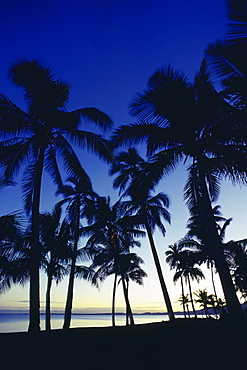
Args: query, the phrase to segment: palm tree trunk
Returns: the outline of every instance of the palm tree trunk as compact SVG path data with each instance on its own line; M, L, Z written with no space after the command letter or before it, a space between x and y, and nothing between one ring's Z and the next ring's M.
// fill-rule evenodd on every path
M123 289L125 299L127 310L129 313L130 321L130 325L134 325L134 320L133 315L129 301L127 289L124 278L124 276L125 275L121 274L121 277Z
M116 294L117 278L117 273L116 271L114 278L113 290L112 301L112 326L115 327L115 298Z
M76 261L77 257L77 253L79 238L80 213L80 200L78 200L76 216L76 218L74 226L74 249L72 255L71 268L70 272L68 289L67 296L65 311L63 329L67 330L70 326L73 301L74 285L75 275Z
M212 252L219 275L226 302L228 309L229 315L235 315L239 316L242 312L241 306L237 297L236 293L230 273L225 258L223 251L222 244L217 229L212 209L208 191L204 174L201 170L199 172L201 189L202 193L203 206L204 216L205 214L204 220L206 224L207 229L209 230L208 237L211 238L211 244L214 248Z
M64 320L63 329L69 329L71 321L71 317L73 300L74 283L75 267L76 261L76 257L73 257L73 259L71 263L71 267L69 279L68 289L67 294L66 305L65 309Z
M30 257L31 261L30 268L30 290L29 294L30 300L30 305L29 316L30 318L28 331L34 333L40 331L40 293L39 272L40 256L39 233L39 216L40 200L41 188L42 174L44 162L44 148L40 150L40 151L37 163L36 172L34 182L33 198L31 220L31 244Z
M129 324L129 314L128 307L126 304L126 326L130 325ZM129 289L129 283L127 279L126 282L126 288L128 297L129 297L129 293L128 295Z
M158 275L162 291L166 305L170 321L174 320L175 318L170 299L167 289L164 279L161 267L156 249L152 233L148 223L147 217L145 215L146 220L145 225L147 232L152 253L153 255L154 261Z
M187 276L188 286L189 286L189 290L191 301L191 303L193 311L195 318L197 318L196 310L195 310L193 298L192 293L190 280L189 276Z
M183 306L184 316L186 319L186 311L184 299L184 287L183 282L183 278L181 275L181 284L182 292L182 296L183 302L182 300Z
M213 264L211 261L211 276L213 288L216 301L218 300L216 289L215 284L214 277Z
M49 265L48 267L48 279L47 283L46 298L46 309L45 313L46 323L46 331L50 331L51 329L51 324L50 317L51 319L50 308L50 295L52 283L52 274L53 273L49 272Z
M190 316L189 305L187 303L187 310L189 318L190 318Z

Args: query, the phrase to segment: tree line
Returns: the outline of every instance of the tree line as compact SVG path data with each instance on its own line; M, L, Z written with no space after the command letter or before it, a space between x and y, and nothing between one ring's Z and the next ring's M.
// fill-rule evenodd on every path
M192 262L196 252L200 254L201 261L208 261L217 269L222 287L229 316L241 316L242 310L235 288L246 294L246 254L244 241L238 250L225 247L215 213L214 205L218 197L222 180L229 179L235 183L245 184L247 163L246 148L246 104L247 90L246 75L247 7L246 1L227 0L229 31L225 40L208 45L200 68L192 83L184 74L170 66L160 68L150 77L145 91L136 95L130 106L130 113L135 119L135 123L120 126L113 132L110 140L105 139L103 131L112 129L113 122L110 117L96 108L83 108L68 112L65 107L69 96L69 85L56 78L51 69L35 60L20 60L14 63L9 70L9 79L18 87L23 87L27 110L20 109L5 94L0 94L0 142L1 186L11 185L18 174L22 170L22 194L27 223L24 231L19 215L7 215L1 217L2 227L0 262L1 292L15 283L30 282L30 315L29 332L40 331L39 275L41 267L47 274L46 314L48 331L50 312L50 288L53 280L58 281L69 274L69 280L65 312L64 329L68 329L70 325L75 277L81 277L89 280L96 285L110 274L115 274L112 307L114 325L114 297L118 276L122 284L126 305L126 320L134 324L128 293L129 278L141 284L146 274L141 267L143 260L130 250L141 243L136 239L147 235L170 320L174 321L174 313L156 249L153 233L156 227L165 235L164 221L170 222L169 199L165 193L155 193L156 187L160 181L174 171L179 163L186 165L188 176L184 189L184 196L190 215L191 235L181 244L184 249L172 267L176 268L176 279L186 277L188 282L188 269L195 268ZM76 147L95 154L110 165L110 175L115 176L113 187L119 189L119 200L112 205L109 197L103 197L95 193L91 181L75 151ZM57 203L51 213L40 214L41 188L44 170L50 175L63 200ZM84 128L84 122L96 125L103 133L97 134ZM146 144L147 161L138 154L137 144ZM88 268L77 262L88 258L92 263ZM81 248L80 237L87 237L86 245ZM216 89L211 77L216 78L220 89ZM198 252L190 250L196 247ZM120 151L124 145L126 150Z

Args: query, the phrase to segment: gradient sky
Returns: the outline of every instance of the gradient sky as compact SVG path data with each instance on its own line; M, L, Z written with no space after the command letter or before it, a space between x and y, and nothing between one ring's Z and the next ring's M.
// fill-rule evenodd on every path
M4 93L16 104L25 109L22 90L11 84L7 77L7 72L11 64L21 58L37 59L52 68L57 77L69 83L71 87L70 99L67 108L71 110L83 107L97 107L112 117L115 127L133 122L133 118L128 115L128 105L135 93L143 91L150 76L161 66L170 64L175 68L183 71L192 80L199 67L207 44L223 37L226 29L226 13L224 0L176 0L73 0L67 1L45 0L1 0L0 22L1 26L0 91ZM186 231L185 227L188 216L182 195L186 177L185 169L181 167L167 179L161 182L158 190L168 194L171 201L170 210L173 224L167 226L167 234L165 238L156 233L155 237L161 262L174 309L181 309L177 302L181 293L179 283L175 287L172 281L173 274L164 261L164 254L168 246L183 237ZM130 301L134 312L158 311L162 313L166 311L147 241L143 240L141 250L135 250L145 261L144 269L148 274L143 287L136 286L132 283L130 287ZM245 238L245 221L246 189L224 182L219 200L224 217L234 219L226 232L226 240ZM82 281L77 281L74 302L74 311L108 311L111 303L112 278L108 278L99 291ZM78 154L83 165L91 177L95 191L102 195L110 195L115 202L118 193L112 191L112 179L108 177L108 167L96 158L81 151ZM0 297L0 309L15 308L24 309L28 308L28 287L14 287L10 292ZM1 215L14 211L22 207L20 186L6 189L0 193ZM52 310L63 310L67 286L67 280L52 289ZM41 206L43 211L50 211L54 203L54 187L47 177L44 183ZM193 284L193 290L208 288L209 293L213 293L210 278L198 284ZM41 305L44 306L45 276L41 278ZM119 287L117 302L119 308L124 306L122 292Z

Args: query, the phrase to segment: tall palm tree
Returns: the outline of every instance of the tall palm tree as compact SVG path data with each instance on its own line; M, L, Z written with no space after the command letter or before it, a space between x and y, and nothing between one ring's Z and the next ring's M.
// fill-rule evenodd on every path
M45 323L45 327L47 331L51 330L51 319L50 300L51 290L53 279L58 284L65 276L69 274L68 263L71 256L71 241L72 237L68 223L66 221L60 222L61 214L61 207L55 207L52 213L44 213L40 215L40 238L44 253L44 258L42 261L42 265L47 275L46 303L45 316L46 318Z
M124 272L124 277L126 281L127 293L128 295L129 289L129 282L130 280L140 285L143 285L143 278L147 276L146 272L140 267L140 264L144 261L138 256L134 253L128 253L130 254L126 254L120 255L121 260L121 264ZM127 304L126 306L126 325L130 324L129 323L129 314Z
M147 154L152 156L151 160L153 167L153 172L158 180L171 173L182 160L186 163L190 161L188 169L190 174L195 171L193 186L190 190L190 197L186 194L189 189L185 188L185 195L189 209L197 204L200 208L205 228L210 230L209 237L214 248L213 253L230 313L239 314L241 309L223 253L212 210L212 201L216 201L219 193L221 177L229 175L236 180L244 176L244 167L246 160L242 149L234 139L231 117L232 109L217 92L212 85L205 60L204 60L199 71L196 75L193 83L190 83L185 75L169 66L158 70L154 74L149 80L147 90L137 96L131 106L131 113L140 120L136 123L118 128L113 136L113 142L117 145L137 144L147 142ZM238 177L240 169L242 171ZM193 203L189 202L193 198Z
M63 195L64 199L59 202L59 206L62 206L63 204L67 204L66 211L67 216L66 220L70 227L72 245L71 258L71 264L69 277L69 281L66 304L65 310L64 321L63 329L69 329L71 320L72 307L73 303L73 296L75 275L77 267L76 266L76 262L82 255L84 252L84 259L87 258L87 254L84 248L79 250L79 241L81 234L82 225L81 224L81 219L84 215L83 214L83 209L88 201L94 197L95 195L92 190L90 181L88 178L82 177L81 178L77 176L68 178L68 182L72 185L67 185L61 186L57 193Z
M192 294L191 284L191 280L195 280L199 283L200 279L205 278L204 274L203 273L199 267L195 267L192 259L192 262L190 259L191 254L186 251L184 251L180 254L183 254L183 260L181 257L179 266L174 276L173 281L175 282L180 279L182 275L185 279L186 284L188 284L191 303L195 318L196 317L197 317Z
M83 228L83 234L89 236L86 246L93 258L92 268L96 265L101 266L100 270L98 273L99 277L103 272L103 278L106 274L115 273L115 277L120 274L122 283L125 300L128 312L129 312L131 325L134 324L133 316L129 301L125 278L124 279L125 273L122 256L124 254L129 254L129 251L132 246L139 246L139 243L135 241L135 237L143 236L143 232L137 229L123 207L123 202L119 201L112 205L109 197L100 197L94 202L88 203L84 211L88 218L89 226ZM99 257L101 261L97 261Z
M49 173L56 185L61 186L62 182L59 171L57 159L62 162L66 171L70 175L77 173L85 174L72 147L75 144L99 155L102 159L111 160L111 155L107 141L101 136L78 128L82 119L94 123L103 129L108 128L112 125L111 118L95 108L78 109L71 112L66 111L65 106L69 96L69 86L60 80L56 79L52 71L35 60L21 60L12 65L9 71L9 77L15 85L24 89L27 106L27 111L20 109L3 94L0 95L0 117L1 123L0 130L1 142L0 163L5 166L5 177L7 182L16 176L22 165L26 165L23 178L23 197L26 210L31 216L31 257L32 261L30 275L30 318L29 331L40 331L39 300L39 216L41 187L43 168Z
M179 243L175 243L174 245L169 245L168 249L165 253L166 257L166 261L169 265L171 270L172 269L178 269L180 265L180 261L181 253L182 253L184 249L184 245ZM180 279L181 285L182 293L181 297L185 297L184 290L184 286L183 277L182 274ZM185 317L186 317L186 313L185 300L182 299L183 308Z
M161 287L170 320L174 320L174 315L170 299L163 275L153 236L156 225L164 236L166 232L163 222L163 219L170 223L170 215L167 209L169 206L169 200L168 196L161 192L154 196L151 195L151 192L154 188L156 183L153 179L152 173L152 169L149 164L142 159L138 154L136 150L131 148L127 152L123 152L116 156L115 162L112 167L110 173L113 174L118 174L114 181L114 188L119 187L119 193L126 197L130 197L130 201L125 202L126 209L128 209L129 214L135 215L137 221L139 226L144 226L146 230L148 237L153 257Z

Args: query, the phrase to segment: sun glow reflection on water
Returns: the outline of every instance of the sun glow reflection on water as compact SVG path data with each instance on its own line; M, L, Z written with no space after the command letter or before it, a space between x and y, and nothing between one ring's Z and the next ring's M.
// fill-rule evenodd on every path
M9 314L0 314L0 333L13 332L24 332L28 330L28 326L29 314ZM110 314L105 315L99 314L91 315L73 314L72 317L71 328L82 327L106 327L112 325L111 318ZM144 315L134 315L134 319L136 324L148 323L153 322L159 322L168 320L168 316L166 314L148 315L142 314ZM62 328L63 322L63 314L53 314L51 322L52 329L58 329ZM125 325L125 315L116 315L116 325ZM41 314L41 330L45 330L45 316Z

